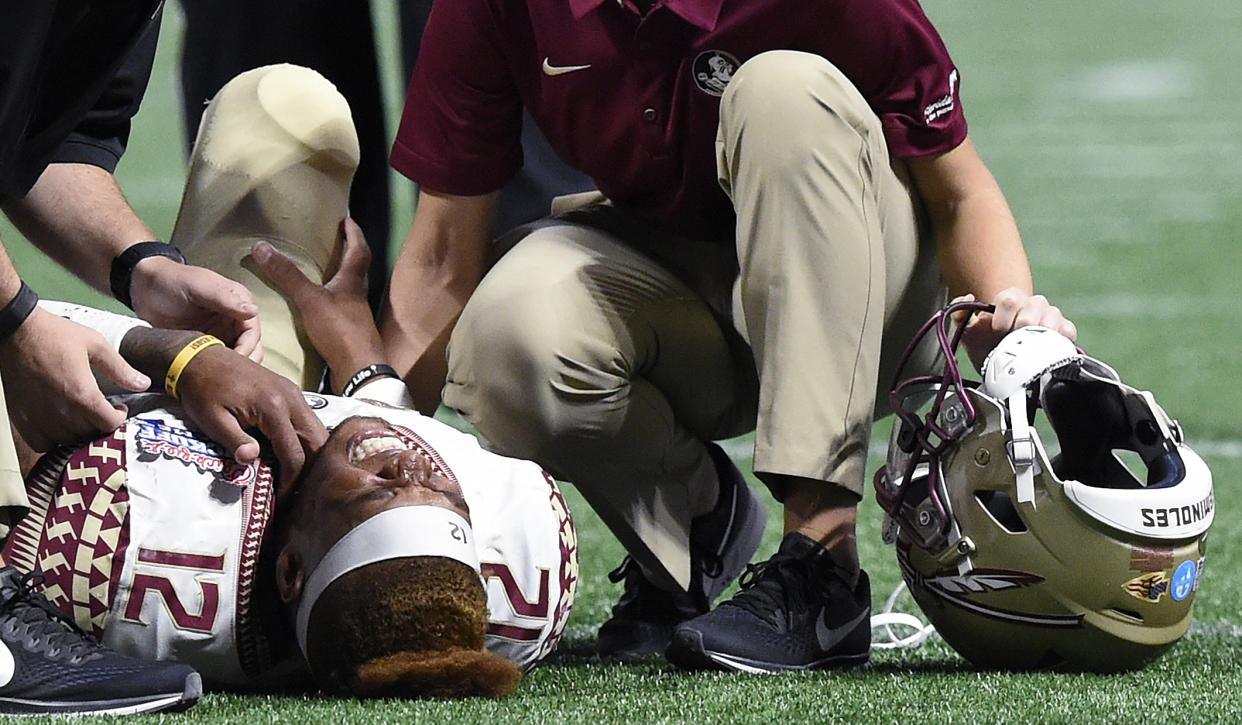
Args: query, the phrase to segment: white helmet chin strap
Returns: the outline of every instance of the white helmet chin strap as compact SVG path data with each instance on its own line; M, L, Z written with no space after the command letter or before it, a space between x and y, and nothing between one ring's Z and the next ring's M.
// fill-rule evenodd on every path
M1036 448L1034 429L1030 426L1026 413L1026 391L1029 384L1055 370L1083 357L1072 342L1054 330L1040 326L1029 326L1009 333L989 354L984 362L982 392L998 400L1004 400L1010 421L1011 440L1007 445L1010 460L1015 470L1017 502L1035 507L1035 489L1034 482L1038 458Z
M1027 503L1035 508L1035 489L1034 484L1036 457L1034 430L1029 424L1026 412L1026 388L1020 388L1006 399L1006 404L1009 412L1011 431L1011 440L1007 445L1009 456L1015 471L1017 499L1019 503Z

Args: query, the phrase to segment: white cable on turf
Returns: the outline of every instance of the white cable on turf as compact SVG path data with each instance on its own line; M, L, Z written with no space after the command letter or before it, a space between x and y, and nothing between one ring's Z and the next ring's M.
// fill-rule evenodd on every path
M887 599L884 609L870 618L873 635L872 649L897 649L914 648L922 645L935 631L935 626L925 623L917 616L902 612L893 611L897 599L907 586L902 580ZM903 637L894 631L893 627L903 627L913 630L912 634ZM876 630L881 630L886 636L887 640L875 641Z

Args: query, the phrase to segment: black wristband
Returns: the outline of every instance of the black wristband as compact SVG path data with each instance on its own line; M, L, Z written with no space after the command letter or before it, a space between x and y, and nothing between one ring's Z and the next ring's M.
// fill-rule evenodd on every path
M0 341L6 340L13 335L35 309L39 299L38 295L23 280L17 293L0 311Z
M133 309L130 293L133 272L137 264L148 257L157 256L166 257L185 264L185 257L177 247L158 241L144 241L132 245L115 257L111 265L110 286L113 296L127 307Z
M384 377L400 379L399 375L391 366L384 364L372 364L363 368L353 375L343 387L342 392L342 397L351 397L362 387L367 383L375 379Z

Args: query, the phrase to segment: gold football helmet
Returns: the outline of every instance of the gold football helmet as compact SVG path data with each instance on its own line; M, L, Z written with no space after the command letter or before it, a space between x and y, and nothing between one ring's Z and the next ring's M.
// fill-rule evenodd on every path
M896 417L886 463L875 477L876 498L886 512L885 539L895 545L903 577L924 614L953 648L977 666L991 668L1114 671L1138 668L1159 656L1187 632L1203 569L1206 533L1215 514L1211 475L1201 458L1186 445L1181 429L1148 393L1123 384L1114 369L1088 356L1055 331L1038 326L1008 334L983 363L983 382L964 380L954 355L962 330L951 331L950 315L959 310L991 310L974 302L954 304L934 316L915 337L910 350L931 333L938 339L945 358L943 375L900 379L890 394Z

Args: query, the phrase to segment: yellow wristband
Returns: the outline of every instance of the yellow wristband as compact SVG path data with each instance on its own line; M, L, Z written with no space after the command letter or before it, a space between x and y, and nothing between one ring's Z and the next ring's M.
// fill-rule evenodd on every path
M185 368L194 357L204 350L210 347L224 344L221 340L211 335L203 335L189 342L175 357L169 367L165 377L165 391L174 398L178 398L177 388L180 377Z

